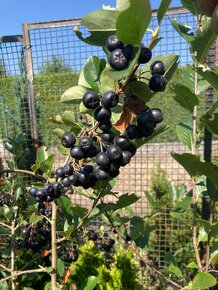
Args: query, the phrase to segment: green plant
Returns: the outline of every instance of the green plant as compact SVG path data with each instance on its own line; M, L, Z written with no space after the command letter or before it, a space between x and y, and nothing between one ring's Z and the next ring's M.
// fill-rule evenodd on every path
M67 282L70 288L70 285L75 284L77 288L81 288L85 283L89 277L97 277L97 283L94 289L105 290L114 289L118 290L137 289L144 289L140 284L140 270L139 265L133 254L132 250L123 248L121 245L115 254L112 255L113 263L109 265L107 260L102 251L98 249L93 241L89 241L83 245L78 248L79 253L79 257L77 261L72 263L70 270L70 274L69 279Z

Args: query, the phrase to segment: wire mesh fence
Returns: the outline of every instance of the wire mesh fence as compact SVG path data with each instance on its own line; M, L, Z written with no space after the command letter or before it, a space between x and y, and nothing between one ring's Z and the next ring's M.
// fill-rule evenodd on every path
M57 126L48 122L48 118L53 118L62 111L72 109L77 110L77 106L71 108L59 102L61 94L67 89L77 83L80 72L87 58L94 55L101 57L106 56L100 47L89 46L80 41L73 31L75 27L80 25L80 19L74 19L49 22L24 24L24 36L15 37L14 40L1 38L0 46L2 65L3 70L0 76L1 133L0 148L1 157L4 161L11 158L13 150L11 142L18 138L17 142L28 141L32 144L38 142L51 148L56 155L56 166L63 164L64 158L58 153L56 146L58 139L52 130ZM163 181L168 180L177 186L184 184L188 190L190 183L190 178L184 170L169 154L173 151L180 153L185 152L187 148L178 141L175 132L175 125L181 121L189 122L191 116L176 105L168 91L153 99L150 106L161 108L165 117L165 123L171 125L171 129L152 142L145 145L139 150L129 165L123 168L114 189L120 193L134 192L142 197L135 205L135 210L138 215L151 214L152 210L144 192L149 191L155 194L154 179L160 169L164 172ZM172 26L170 20L174 18L181 23L187 22L190 27L195 27L196 21L195 17L188 12L181 8L169 10L162 23L160 34L161 40L154 49L153 56L175 54L180 55L180 67L192 64L192 58L187 44L184 39L180 37ZM165 266L164 257L166 252L177 252L178 244L185 232L184 227L179 226L169 215L170 200L161 205L166 209L156 218L157 229L153 237L153 244L149 256L156 261L158 267ZM74 197L74 202L84 205L89 201L77 194ZM218 158L218 143L214 140L212 158ZM150 28L155 29L157 25L157 18L154 11ZM151 35L146 33L143 42L148 45ZM202 98L199 109L205 108L206 98ZM214 48L213 52L214 62L217 61L218 50ZM79 27L85 36L89 35L84 27ZM203 143L199 151L203 155ZM24 57L27 61L26 67L23 62Z

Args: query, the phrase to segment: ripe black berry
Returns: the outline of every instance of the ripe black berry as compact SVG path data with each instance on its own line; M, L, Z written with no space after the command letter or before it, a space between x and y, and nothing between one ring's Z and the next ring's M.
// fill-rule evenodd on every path
M76 142L76 138L74 134L72 134L68 133L68 134L63 135L61 139L61 143L64 147L69 148L73 147L74 146Z
M88 151L92 148L93 144L93 142L92 138L88 136L84 136L83 138L82 136L79 142L79 147L83 152L87 152Z
M121 166L125 166L126 165L130 162L132 155L130 152L131 151L124 150L126 151L122 151L122 155Z
M112 142L114 140L115 136L113 132L109 130L110 131L103 131L101 135L101 139L106 142Z
M98 167L95 171L94 173L97 178L101 180L106 180L110 178L110 177L109 173L104 170L104 168L100 167Z
M100 123L99 125L99 129L103 131L107 131L111 129L112 128L112 124L110 120L108 123Z
M124 45L123 42L118 39L116 35L112 35L108 37L106 44L107 49L111 52L114 51L114 50L119 48L122 49Z
M123 51L124 54L128 60L131 60L132 58L132 53L133 49L132 45L127 44L127 45L124 46Z
M126 134L130 140L132 140L139 137L140 135L140 131L137 125L133 124L129 125L126 129Z
M165 73L165 69L164 64L162 61L155 61L151 64L150 69L150 71L152 75L159 74L163 75Z
M70 153L71 157L75 159L80 160L84 158L85 157L84 153L80 148L76 146L76 147L71 148Z
M116 161L114 162L121 160L122 156L122 152L121 148L117 145L111 144L113 145L109 145L107 149L107 153L109 158L111 161Z
M90 109L94 109L98 107L99 106L100 98L98 94L94 92L90 91L86 92L83 96L83 103L86 108Z
M163 115L160 109L158 108L153 108L151 109L150 110L150 111L152 115L153 119L156 124L161 123L163 120Z
M66 164L66 166L65 164L63 168L64 174L69 176L70 175L74 172L74 167L70 164Z
M107 123L109 122L111 117L111 113L110 109L105 108L100 106L100 107L97 108L94 113L94 117L98 122L103 123Z
M157 74L153 75L149 81L149 88L153 91L157 92L162 91L164 91L167 83L167 79L161 75L160 74Z
M121 149L121 150L125 150L127 149L129 145L129 141L128 137L126 137L121 135L115 139L115 144L119 146Z
M71 185L71 181L70 181L69 177L64 177L66 178L61 179L61 184L65 187L69 187Z
M55 172L56 176L62 178L60 177L64 177L65 174L63 169L64 168L61 167L57 168Z
M121 49L117 49L113 51L109 57L109 63L111 67L115 70L120 71L128 67L129 63L129 61Z
M149 48L145 47L141 47L141 49L138 61L140 64L144 64L149 62L152 57L152 52Z
M136 153L136 149L137 151L136 145L134 143L130 143L129 147L125 150L128 150L132 155L133 157Z
M103 152L99 152L96 156L96 164L102 167L103 168L107 168L109 165L110 161L108 156L107 153Z
M102 97L102 106L106 108L110 108L114 107L118 104L119 100L119 96L114 92L113 91L109 91L105 93L104 93Z
M38 190L36 187L31 187L29 190L30 195L32 196L36 196L36 194Z
M139 115L138 113L137 120L137 124L141 132L142 131L143 131L144 128L147 127L148 122L149 123L154 123L153 117L150 111L145 111L141 112Z

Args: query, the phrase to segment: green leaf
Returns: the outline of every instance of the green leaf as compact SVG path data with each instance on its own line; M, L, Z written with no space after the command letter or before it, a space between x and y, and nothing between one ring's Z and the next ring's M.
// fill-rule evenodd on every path
M22 189L23 188L19 187L15 189L17 190L14 191L15 200L18 201L19 197L23 194Z
M178 138L181 143L185 145L186 145L191 151L193 142L192 133L193 131L191 127L184 123L178 123L180 124L176 125L176 131Z
M65 133L65 131L63 129L59 128L55 128L53 131L53 133L55 133L57 137L62 138L62 137Z
M134 82L130 82L130 85L129 83L128 88L132 91L133 95L135 95L145 102L146 104L154 95L147 84L145 82L139 81L132 81Z
M120 13L118 11L110 10L97 10L88 14L84 17L82 19L80 24L87 27L88 31L115 31L116 29L116 24L117 18Z
M89 276L85 281L81 287L80 286L79 290L93 290L96 286L99 280L99 277L97 276Z
M207 115L207 114L201 117L200 120L207 128L210 132L216 135L218 135L218 113L214 113L214 115L212 116Z
M210 264L213 260L214 259L218 256L218 250L216 250L210 254L210 258L209 262Z
M187 266L187 268L195 269L199 269L198 264L197 266L196 262L190 262Z
M76 36L82 41L90 45L97 46L105 46L108 38L110 36L115 33L113 32L115 31L91 31L89 36L85 37L83 37L82 32L74 29Z
M171 3L171 0L162 0L157 12L157 13L158 24L161 25L159 24L163 21L162 20L164 17Z
M34 224L36 224L40 221L43 220L43 216L39 216L35 215L36 216L31 216L30 218L30 222Z
M145 195L148 202L151 206L153 208L155 208L156 203L155 200L151 194L147 191L145 191Z
M38 149L37 154L37 159L38 163L42 163L48 159L49 157L53 155L48 149L46 146L42 146Z
M211 84L211 86L217 90L218 90L218 75L215 71L209 70L205 70L201 67L197 69L198 74L202 76L205 79Z
M76 224L77 224L79 219L84 217L87 212L87 209L80 206L73 206L72 203L71 199L68 197L63 195L57 199L58 203L64 214L67 220L69 225Z
M201 242L207 242L208 240L208 234L204 227L200 227L199 230L198 235L198 237L197 241L198 239L198 244Z
M193 33L194 32L189 32L191 31L191 27L187 26L186 24L182 24L182 25L178 23L175 19L170 19L171 23L177 32L190 44L191 42L195 37Z
M127 10L121 12L118 17L116 23L116 30L118 38L122 40L125 44L126 43L133 45L140 45L143 37L148 26L150 22L152 14L151 8L149 0L128 0L130 1L130 5Z
M170 215L172 218L177 220L183 223L185 222L185 218L184 214L183 214L180 212L171 212Z
M128 206L134 203L140 199L140 197L138 197L134 194L130 194L126 193L126 194L121 195L116 203L116 209L120 209Z
M0 234L4 235L9 234L9 229L3 226L0 226Z
M131 219L130 235L132 240L134 240L135 244L139 247L143 249L144 248L148 245L149 238L150 232L154 230L155 228L155 226L151 226L146 223L145 222L141 217L137 216L133 216Z
M196 15L200 14L201 12L200 8L196 1L185 0L181 0L182 6L183 6L193 14Z
M171 153L172 157L180 164L181 164L191 177L198 177L204 175L210 179L215 182L216 185L218 185L218 168L213 163L209 162L204 162L200 161L200 156L198 155L194 155L189 153L185 153L181 154Z
M196 54L196 58L200 64L201 63L204 62L212 45L215 41L217 37L217 35L212 31L211 24L211 19L203 15L201 23L201 28L200 30L198 29L195 37L190 41L191 49L192 53L198 52Z
M199 104L199 102L197 96L187 87L181 84L174 84L173 88L172 88L174 95L173 97L175 101L176 101L184 108L190 112L192 112L194 107L195 106Z
M5 280L4 282L1 282L1 290L9 290L10 289L8 284Z
M171 253L167 253L165 256L166 261L167 261L169 273L170 272L174 274L178 277L180 278L184 276L183 275L181 271L178 267L176 262L172 254Z
M106 61L103 59L101 59L96 56L93 56L89 57L85 64L83 71L84 73L84 77L86 81L92 89L98 93L102 92L101 91L101 87L99 79L100 79L100 76L106 65Z
M216 202L218 201L218 194L217 187L216 183L211 180L208 178L206 179L207 193L212 200Z
M49 273L53 272L54 268L51 266L46 268L45 267L45 271L48 273ZM46 283L46 285L47 285L47 284ZM46 287L46 289L47 289L47 288ZM50 289L50 288L49 287L49 289Z
M184 198L176 203L175 207L178 212L178 210L181 211L187 211L190 207L192 202L192 198L189 196L185 196Z
M214 276L209 273L208 273L203 272L199 273L195 276L193 281L189 283L187 289L190 290L201 290L209 288L215 286L217 284L216 279Z
M114 124L119 120L121 115L123 111L123 106L121 105L117 105L117 106L111 109L112 114L111 119L112 123Z
M108 91L115 91L116 86L115 81L108 76L108 71L112 70L110 69L112 68L108 65L107 64L105 68L102 72L100 77L100 81L101 85L102 93L104 93Z
M45 283L47 284L45 285L44 290L52 290L52 283L51 282L47 282L49 283Z
M81 101L84 94L90 89L79 85L71 87L62 94L60 102L64 103L73 104L79 104Z
M59 276L62 277L65 271L65 267L64 264L61 259L58 258L57 261L57 271Z

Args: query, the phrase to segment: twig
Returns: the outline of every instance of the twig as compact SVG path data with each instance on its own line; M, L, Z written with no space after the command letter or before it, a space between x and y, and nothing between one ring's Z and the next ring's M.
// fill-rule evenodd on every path
M0 283L4 282L11 279L21 275L34 273L45 272L46 269L44 268L42 269L35 269L23 271L18 271L14 272L14 274L4 278L0 280Z
M52 205L52 212L51 231L51 258L52 266L53 270L51 274L50 273L51 277L52 290L56 290L57 288L57 245L56 228L57 210L57 206L55 202L53 200Z
M3 173L15 173L27 175L37 178L41 180L46 181L47 179L42 176L38 175L33 172L26 170L16 169L10 170L12 169L3 169L5 170L0 170L0 174Z
M196 183L195 178L192 178L193 190L192 200L193 212L193 244L196 260L199 268L202 272L203 269L198 248L198 244L197 239L198 235L197 220L197 202ZM194 106L192 116L192 121L193 131L192 138L193 142L192 147L192 155L196 155L197 150L196 146L197 142L197 119L196 121L197 115L197 106ZM195 66L194 85L194 89L196 96L198 93L198 76L197 72L198 64L196 61ZM195 51L194 55L197 56L197 52Z
M0 263L0 267L4 270L8 272L12 272L10 271L12 270L7 267L1 264Z
M7 228L10 229L11 229L11 226L8 225L2 222L0 222L0 226L1 224L2 226Z

